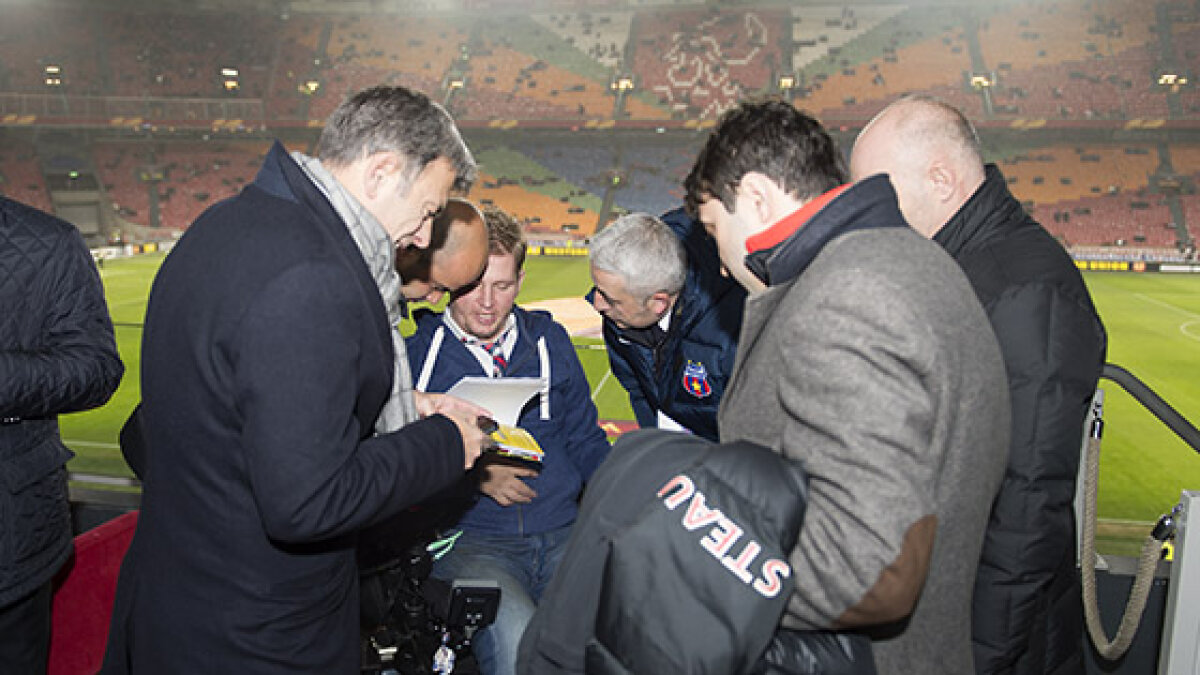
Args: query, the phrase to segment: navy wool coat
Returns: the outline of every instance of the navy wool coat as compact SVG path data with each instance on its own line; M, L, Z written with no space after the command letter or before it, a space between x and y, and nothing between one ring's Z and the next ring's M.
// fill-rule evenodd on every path
M236 197L212 207L194 223L162 265L149 297L143 346L141 427L147 447L142 510L137 533L122 568L104 673L358 673L358 583L355 549L357 531L405 508L462 475L462 443L453 422L439 414L394 433L375 437L372 428L392 385L393 351L384 304L359 252L335 211L278 143L254 182Z

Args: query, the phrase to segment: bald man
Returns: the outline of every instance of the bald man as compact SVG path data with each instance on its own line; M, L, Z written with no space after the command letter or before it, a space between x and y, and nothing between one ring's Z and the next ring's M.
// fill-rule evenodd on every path
M432 222L428 248L422 249L412 246L400 247L396 253L396 267L401 279L401 295L405 301L437 304L444 294L469 286L479 280L487 264L489 247L488 229L482 213L475 205L464 199L451 197ZM398 559L417 538L428 535L440 514L427 504L398 517L390 518L365 529L360 533L358 545L358 560L361 571L371 573L363 577L365 583L361 605L365 625L384 620L378 594L382 577L372 576L378 569Z
M1074 551L1075 527L1073 504L1083 421L1104 362L1107 336L1081 277L1068 254L1050 234L1024 212L996 165L983 163L976 130L959 111L930 97L905 97L888 106L860 132L851 157L851 174L856 181L875 174L887 174L896 190L901 211L913 228L943 246L962 266L986 310L1005 359L1013 411L1010 453L1005 478L991 513L974 592L972 634L976 673L1057 674L1083 673L1081 641L1083 617Z
M396 252L396 266L402 282L401 293L407 301L437 304L444 294L465 287L478 280L486 266L488 254L488 232L483 215L475 205L465 199L451 198L432 224L430 244L427 248L405 247Z

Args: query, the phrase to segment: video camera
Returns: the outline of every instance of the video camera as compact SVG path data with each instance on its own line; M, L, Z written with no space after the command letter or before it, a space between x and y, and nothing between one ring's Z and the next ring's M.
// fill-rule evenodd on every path
M495 619L501 592L494 581L461 579L450 582L430 577L433 560L424 544L414 544L401 556L383 567L361 576L362 673L385 675L421 675L453 672L460 656L466 654L476 631L488 625Z

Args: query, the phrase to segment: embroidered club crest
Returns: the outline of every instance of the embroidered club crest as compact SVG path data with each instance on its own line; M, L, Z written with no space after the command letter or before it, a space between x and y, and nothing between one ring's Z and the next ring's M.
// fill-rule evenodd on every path
M685 368L682 379L683 386L686 391L697 398L705 398L712 394L712 388L707 377L707 371L703 363L695 362L689 360Z

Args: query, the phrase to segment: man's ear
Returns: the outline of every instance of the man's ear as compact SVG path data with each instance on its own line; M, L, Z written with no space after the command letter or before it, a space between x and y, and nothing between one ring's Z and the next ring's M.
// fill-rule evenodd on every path
M773 180L764 174L754 171L750 171L743 176L739 184L738 194L754 211L755 217L762 223L771 223L777 220L775 214L774 195L779 189Z
M656 316L661 317L668 310L671 305L672 296L664 291L659 291L652 294L647 301L647 306Z
M943 160L937 159L929 164L926 174L926 178L931 193L937 201L944 203L956 198L958 184L958 178L953 166Z
M397 153L389 151L380 151L369 156L363 162L360 177L362 181L363 194L373 200L385 191L384 185L399 177L402 168Z

